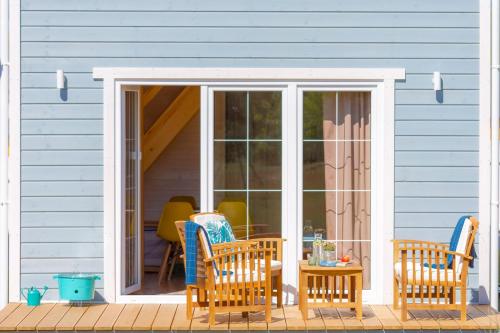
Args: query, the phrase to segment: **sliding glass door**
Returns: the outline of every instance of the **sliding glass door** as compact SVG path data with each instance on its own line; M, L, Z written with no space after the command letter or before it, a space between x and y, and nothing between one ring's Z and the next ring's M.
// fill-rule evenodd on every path
M306 259L308 254L312 252L312 243L315 234L321 234L324 239L336 243L337 257L349 256L351 260L362 264L364 268L363 288L370 291L377 282L372 276L372 256L374 240L372 221L372 106L374 102L374 91L370 89L327 86L310 86L304 85L291 89L269 88L211 87L208 91L208 165L208 209L217 210L226 215L238 238L242 239L255 237L276 236L286 237L285 250L286 282L292 286L296 284L297 260Z

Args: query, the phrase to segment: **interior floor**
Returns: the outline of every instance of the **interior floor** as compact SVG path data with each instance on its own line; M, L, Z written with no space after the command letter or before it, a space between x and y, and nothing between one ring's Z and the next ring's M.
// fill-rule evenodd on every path
M158 272L145 272L143 280L143 288L133 294L140 295L185 295L184 272L184 266L177 264L172 275L171 280L166 279L159 283L158 282Z

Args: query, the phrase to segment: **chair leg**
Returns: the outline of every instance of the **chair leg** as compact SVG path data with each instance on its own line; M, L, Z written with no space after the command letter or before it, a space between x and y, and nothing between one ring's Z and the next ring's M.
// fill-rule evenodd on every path
M265 285L265 296L264 294L265 300L265 316L266 322L271 322L272 317L271 316L272 295L272 284L270 279L267 279Z
M406 284L402 284L401 291L401 321L407 321L408 312L407 305L407 288Z
M282 299L283 295L282 288L282 273L281 271L279 275L278 275L276 280L277 284L276 288L277 290L277 307L282 307Z
M176 263L177 259L179 255L180 245L177 241L175 244L175 245L173 253L172 260L168 276L168 279L170 282L174 267Z
M211 284L209 287L208 291L207 289L209 304L209 325L211 326L215 325L215 288L214 284Z
M193 315L193 311L192 294L192 289L189 285L186 289L186 298L187 296L186 311L187 319L191 320Z
M467 320L467 316L466 297L466 289L463 285L460 289L461 293L460 306L461 321L465 321Z
M158 276L158 284L161 284L162 281L164 281L168 265L168 258L169 258L172 247L172 243L169 242L165 250L160 268Z
M393 309L398 309L400 308L399 299L399 285L398 281L396 277L394 277L393 280Z

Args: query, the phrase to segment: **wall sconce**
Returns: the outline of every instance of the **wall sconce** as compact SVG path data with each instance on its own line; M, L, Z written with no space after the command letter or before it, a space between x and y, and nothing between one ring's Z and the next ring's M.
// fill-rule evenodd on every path
M433 72L433 77L432 81L434 86L434 90L437 91L441 91L442 89L442 80L441 73L439 72Z
M65 87L65 80L64 71L62 70L57 70L56 73L56 85L57 89L64 89Z

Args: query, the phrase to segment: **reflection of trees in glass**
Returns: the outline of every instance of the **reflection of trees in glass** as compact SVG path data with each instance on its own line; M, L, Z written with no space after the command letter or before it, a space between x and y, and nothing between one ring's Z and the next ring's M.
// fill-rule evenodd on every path
M249 92L250 110L250 117L249 122L250 128L249 139L281 139L281 92Z
M323 99L322 99L324 92L304 92L303 97L303 135L304 139L323 139Z

